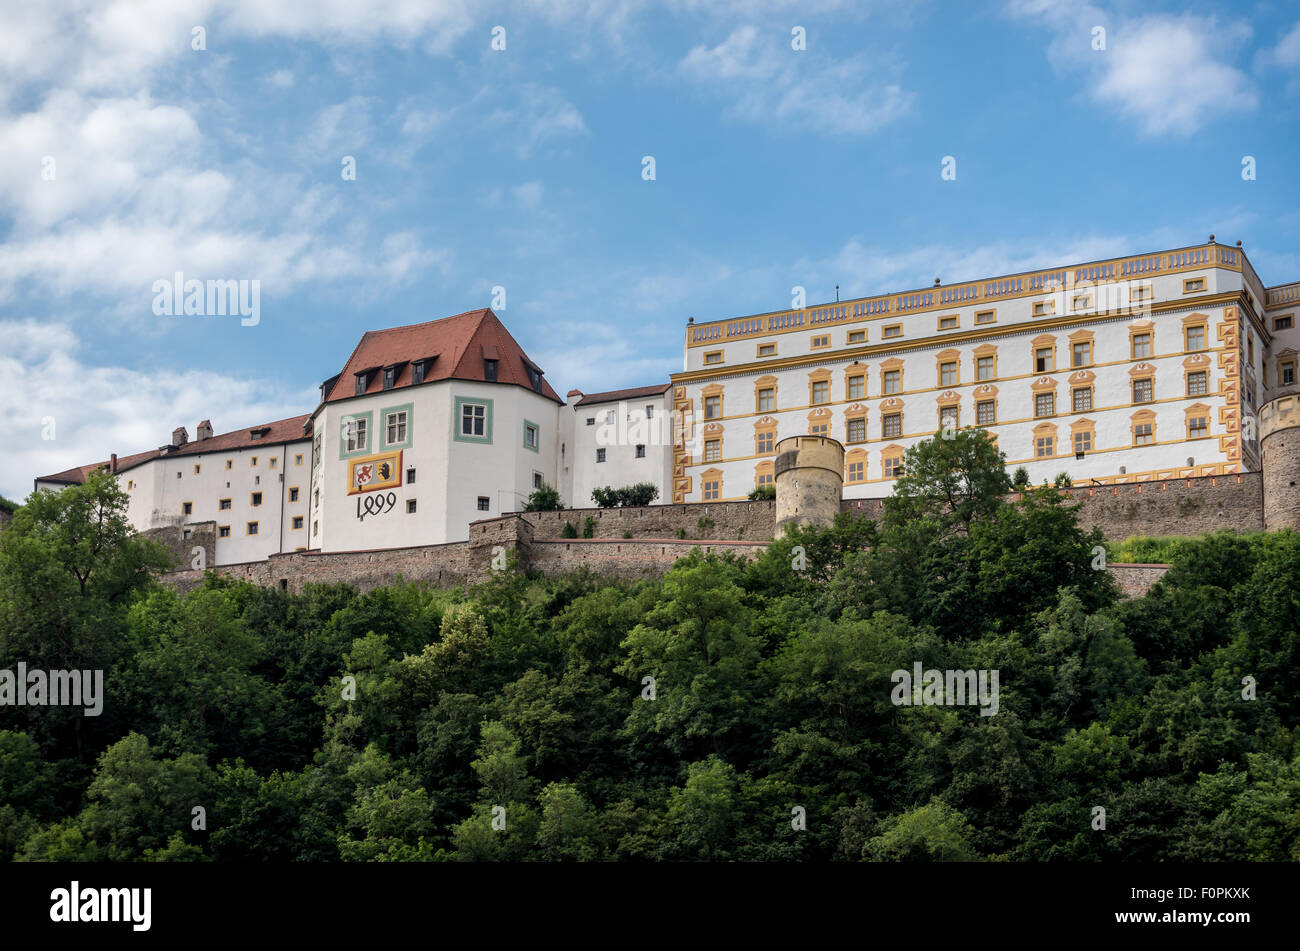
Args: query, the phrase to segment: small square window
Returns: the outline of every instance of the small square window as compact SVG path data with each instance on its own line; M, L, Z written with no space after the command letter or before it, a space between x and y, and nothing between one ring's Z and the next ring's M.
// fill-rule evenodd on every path
M408 499L406 503L406 510L407 514L414 514L417 510L417 499Z
M586 417L586 426L595 426L595 417Z
M714 352L709 352L704 355L704 365L710 365L721 364L723 361L723 351L712 351Z
M1134 445L1148 445L1154 443L1153 424L1149 423L1141 423L1134 426Z
M772 344L759 344L757 351L757 357L767 357L776 355L777 349L776 344Z
M1054 313L1054 301L1040 301L1033 304L1032 314L1036 317L1050 315Z
M703 501L716 501L720 496L720 482L717 480L711 480L703 483Z
M292 517L291 524L291 528L294 530L301 530L304 526L304 516L298 515Z
M479 496L477 499L477 509L480 511L490 511L490 497Z
M1193 278L1184 280L1183 289L1183 293L1190 293L1205 291L1205 278Z
M218 536L223 538L230 537L231 533L231 526L227 525L218 526Z
M223 498L219 500L219 510L224 511L232 509L232 500L229 498Z
M262 503L262 492L251 493L250 504L253 506L260 506Z
M523 443L525 448L536 451L539 449L539 429L536 424L526 423L524 429L524 438Z
M636 458L645 458L646 454L646 448L644 444L638 444L635 448L635 454Z
M959 318L956 314L949 316L944 316L939 318L938 325L938 330L954 329L959 326Z
M811 345L811 349L822 349L830 347L830 335L817 335L812 338Z
M1188 422L1188 434L1189 438L1202 438L1208 436L1208 424L1207 417L1189 417Z
M255 521L246 523L246 535L258 535L259 523Z
M1074 449L1077 457L1091 451L1092 447L1092 433L1089 431L1080 431L1073 434Z
M295 502L299 501L300 488L296 487L291 487L288 491L288 502Z
M1038 437L1035 441L1035 457L1041 458L1046 457L1050 457L1054 455L1054 437L1049 436Z
M406 469L406 481L408 484L412 484L416 482L416 470L413 466Z
M903 473L902 468L901 456L888 456L883 459L883 473L885 478L894 478L901 477Z
M882 330L882 337L886 339L900 337L902 336L902 324L896 324L894 325L887 325Z
M1187 373L1187 396L1203 396L1208 394L1207 371L1196 371Z
M193 514L193 502L182 502L182 515L189 516Z
M1275 331L1287 329L1292 329L1294 326L1294 315L1285 315L1273 318L1273 328Z
M596 451L596 463L604 463L606 460L606 448L598 448Z
M1044 417L1049 417L1055 414L1055 393L1039 393L1035 395L1035 417L1039 418Z
M976 324L981 324L994 323L996 318L994 310L976 312L974 319Z
M850 331L848 334L847 341L849 344L862 343L866 341L866 330L858 330L856 331Z
M756 433L756 450L757 454L764 454L774 452L774 432L769 430Z

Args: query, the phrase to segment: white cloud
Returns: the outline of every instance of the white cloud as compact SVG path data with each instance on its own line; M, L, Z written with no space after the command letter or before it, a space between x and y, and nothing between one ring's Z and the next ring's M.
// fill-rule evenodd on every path
M532 209L540 205L544 191L543 183L534 181L524 183L511 189L516 201L522 207Z
M1300 21L1278 42L1271 52L1271 60L1281 66L1289 68L1295 68L1300 67Z
M275 71L267 77L268 84L278 88L285 89L294 86L295 78L293 72L287 69L280 69Z
M488 125L508 126L505 136L521 157L527 157L540 146L552 140L587 134L587 127L579 110L556 89L533 83L529 83L508 90L511 102L494 110L487 118ZM503 91L489 90L485 94L501 93Z
M864 57L829 62L791 49L786 36L776 32L761 33L754 26L740 26L715 47L700 45L689 51L679 64L680 74L711 89L723 92L733 100L727 112L733 117L752 122L774 121L790 127L809 128L829 133L867 135L910 112L916 96L892 79L898 71L879 57L873 58L869 69Z
M1048 0L1011 0L1006 7L1011 16L1044 22L1052 37L1047 50L1050 62L1062 72L1082 75L1082 96L1138 124L1145 135L1189 135L1224 117L1255 111L1260 99L1252 78L1232 63L1252 33L1247 23L1211 16L1160 14L1130 19L1113 18L1089 3ZM1093 50L1093 28L1105 28L1106 49Z
M265 381L243 379L205 371L179 371L151 367L146 373L116 366L95 366L85 360L76 333L67 326L27 320L0 322L0 336L7 342L0 358L0 437L7 449L0 457L0 494L21 501L31 492L33 477L105 460L115 451L119 456L153 449L169 441L171 428L184 424L192 434L197 420L211 418L218 433L309 412L318 395L312 387L295 392ZM53 419L55 439L42 439L47 419Z

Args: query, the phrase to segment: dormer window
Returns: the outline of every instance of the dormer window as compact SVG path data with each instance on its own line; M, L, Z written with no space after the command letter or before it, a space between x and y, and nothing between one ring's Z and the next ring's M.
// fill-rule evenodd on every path
M535 392L542 393L542 373L535 367L528 365L527 369L531 387Z
M412 384L419 384L424 383L427 361L423 360L418 360L413 363L412 368Z
M368 374L364 372L356 373L356 386L355 395L362 395L368 387Z
M484 377L486 382L497 382L498 378L498 359L484 359Z
M396 366L384 367L383 386L383 390L389 390L394 387L397 370Z

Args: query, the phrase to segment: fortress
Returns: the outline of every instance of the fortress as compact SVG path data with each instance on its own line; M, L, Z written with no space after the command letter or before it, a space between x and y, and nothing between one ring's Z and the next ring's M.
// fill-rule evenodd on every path
M1300 390L1297 386L1299 282L1264 287L1241 248L1216 244L1202 245L820 305L686 325L683 369L663 383L596 394L570 390L562 400L491 309L364 334L309 414L215 436L209 420L199 423L194 441L178 426L167 445L37 478L36 488L58 490L102 467L113 473L128 496L131 523L168 541L181 559L284 588L315 578L373 585L400 574L440 583L483 578L503 552L543 571L580 563L621 574L655 571L696 545L754 552L789 522L824 524L841 508L871 513L891 491L907 447L940 432L982 427L1035 484L1067 473L1085 525L1098 524L1109 538L1300 526ZM653 483L660 503L635 509L584 509L593 488ZM529 494L551 484L573 508L558 512L522 513ZM776 489L776 502L746 502L752 490L769 484Z

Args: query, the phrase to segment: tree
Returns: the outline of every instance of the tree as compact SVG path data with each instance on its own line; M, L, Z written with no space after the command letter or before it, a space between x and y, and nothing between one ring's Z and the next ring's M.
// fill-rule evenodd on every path
M904 458L904 475L896 481L893 495L885 503L885 526L890 527L921 518L937 520L943 534L956 529L968 535L973 521L990 518L1002 503L1002 498L1012 487L1005 471L1005 458L983 429L966 429L955 432L952 438L937 436L907 448Z
M651 504L659 495L659 490L653 483L643 482L615 489L607 486L593 490L592 498L600 508L643 506Z
M530 512L559 510L564 507L557 490L545 483L544 483L532 492L525 505L524 510Z
M767 483L757 486L749 493L748 498L751 501L771 501L776 499L776 492L775 485L771 483Z

